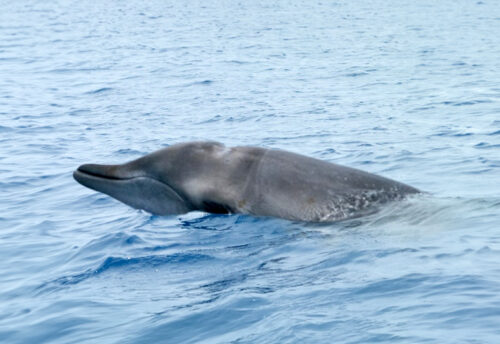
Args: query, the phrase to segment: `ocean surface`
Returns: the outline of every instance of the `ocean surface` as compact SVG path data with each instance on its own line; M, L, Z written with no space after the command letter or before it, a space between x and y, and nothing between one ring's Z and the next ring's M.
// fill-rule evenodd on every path
M500 1L379 1L76 1L0 1L0 343L500 343ZM191 140L217 140L229 146L248 145L284 149L389 177L424 190L426 194L386 206L376 213L359 219L321 225L239 215L213 215L197 212L179 216L155 216L133 209L105 195L86 189L73 180L72 171L82 163L122 163L171 144Z

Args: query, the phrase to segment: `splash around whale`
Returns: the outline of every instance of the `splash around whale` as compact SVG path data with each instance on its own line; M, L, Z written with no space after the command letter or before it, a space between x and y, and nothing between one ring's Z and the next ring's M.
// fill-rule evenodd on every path
M401 199L410 194L420 193L417 189L393 180L359 170L323 161L287 151L243 146L230 148L218 142L188 142L170 146L121 165L107 165L89 164L81 165L73 174L74 178L84 186L106 194L128 205L159 215L181 214L196 210L212 213L236 213L277 217L292 220L312 222L328 222L360 216L387 202Z

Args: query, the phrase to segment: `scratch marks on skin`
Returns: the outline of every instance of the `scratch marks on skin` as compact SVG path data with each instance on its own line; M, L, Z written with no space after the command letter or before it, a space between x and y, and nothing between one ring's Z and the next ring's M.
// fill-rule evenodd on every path
M369 190L358 193L347 194L335 197L332 201L327 203L325 208L318 212L313 220L321 222L326 221L330 221L346 219L354 216L359 212L373 209L379 205L387 202L404 198L400 191L396 186L388 190Z

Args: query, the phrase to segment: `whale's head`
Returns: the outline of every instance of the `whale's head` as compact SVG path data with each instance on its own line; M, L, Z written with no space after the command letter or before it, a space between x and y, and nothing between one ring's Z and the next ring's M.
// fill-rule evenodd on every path
M185 191L183 186L191 179L202 173L201 169L207 154L222 146L217 143L191 143L171 146L126 163L115 165L85 164L78 167L73 174L74 179L84 186L106 194L137 209L142 209L157 215L180 214L188 212L196 208L192 200Z

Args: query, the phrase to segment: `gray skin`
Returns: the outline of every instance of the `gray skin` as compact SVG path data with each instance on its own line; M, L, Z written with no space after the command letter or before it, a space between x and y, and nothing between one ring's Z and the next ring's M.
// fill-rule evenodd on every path
M273 150L255 147L228 147L216 142L190 142L170 146L122 165L108 165L86 164L79 167L73 174L75 179L84 186L109 195L133 207L158 215L181 214L196 210L214 213L237 213L277 217L292 220L314 222L325 222L357 217L372 211L377 205L420 192L413 187L376 175L282 150Z

